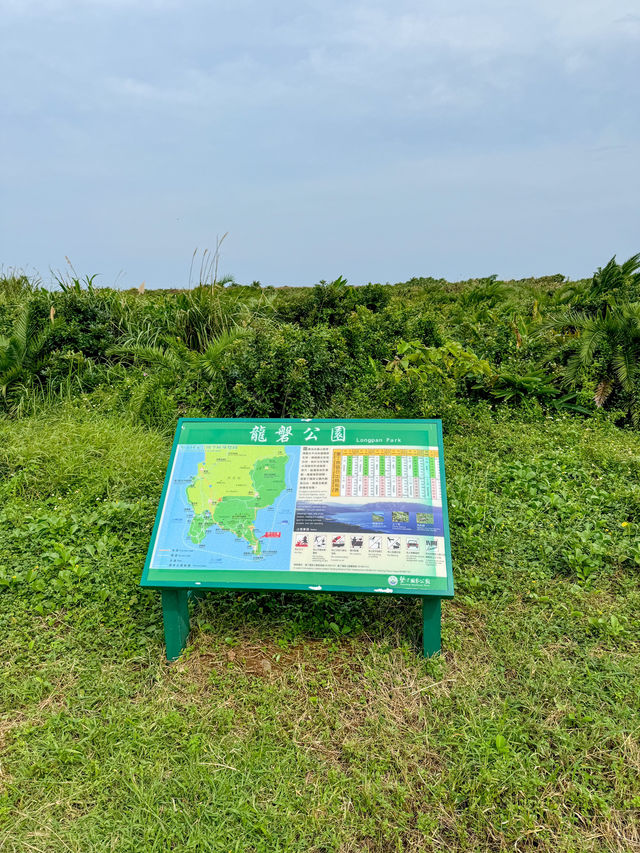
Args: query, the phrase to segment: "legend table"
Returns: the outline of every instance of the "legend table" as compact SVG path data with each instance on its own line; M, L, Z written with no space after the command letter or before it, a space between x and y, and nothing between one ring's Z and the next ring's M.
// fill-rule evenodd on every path
M437 449L409 448L390 449L333 450L331 497L384 497L439 500L441 495L440 474Z

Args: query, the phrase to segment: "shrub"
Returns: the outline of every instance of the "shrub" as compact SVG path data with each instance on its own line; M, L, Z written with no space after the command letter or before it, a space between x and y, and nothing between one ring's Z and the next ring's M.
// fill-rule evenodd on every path
M322 325L308 330L292 324L284 324L274 328L269 326L254 329L240 348L226 354L221 374L224 387L220 388L221 412L224 416L292 417L306 417L314 415L319 408L326 405L334 393L357 376L363 369L351 356L344 336L339 329L332 329Z
M307 328L321 325L337 326L346 324L350 315L359 307L365 308L373 313L383 310L389 303L391 298L390 289L380 284L369 284L359 287L350 286L342 276L331 282L321 282L305 293L294 296L290 294L280 298L280 304L278 308L278 318L290 322L295 322Z

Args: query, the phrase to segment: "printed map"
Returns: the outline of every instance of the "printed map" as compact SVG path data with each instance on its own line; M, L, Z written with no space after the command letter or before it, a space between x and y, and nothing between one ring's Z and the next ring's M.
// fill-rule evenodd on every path
M300 451L297 447L235 445L192 445L178 448L153 556L153 566L165 567L197 566L203 568L278 568L289 563Z
M285 468L288 458L283 448L279 447L268 448L245 446L210 448L205 451L205 461L198 466L198 474L194 480L193 485L187 488L187 497L195 514L189 529L189 535L194 544L199 545L204 539L208 528L213 524L247 541L256 555L261 554L261 541L256 537L255 524L258 510L271 506L285 489Z

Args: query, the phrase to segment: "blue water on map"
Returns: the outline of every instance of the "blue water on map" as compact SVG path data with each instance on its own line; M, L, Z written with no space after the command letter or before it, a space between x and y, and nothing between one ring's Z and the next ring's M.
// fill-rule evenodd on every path
M185 492L198 474L198 465L204 462L205 451L203 446L194 447L178 446L151 563L151 568L176 569L184 568L277 571L289 570L300 456L300 446L286 446L285 488L272 506L258 510L255 522L255 532L261 543L261 554L256 555L247 541L239 538L229 531L223 531L215 523L209 527L203 540L198 546L189 538L189 530L194 514ZM280 537L264 537L268 533L280 533Z
M443 524L442 507L407 501L401 504L393 502L373 501L364 506L351 504L347 505L305 502L301 501L297 504L295 524L297 530L315 532L378 532L390 534L401 533L431 536L443 536Z

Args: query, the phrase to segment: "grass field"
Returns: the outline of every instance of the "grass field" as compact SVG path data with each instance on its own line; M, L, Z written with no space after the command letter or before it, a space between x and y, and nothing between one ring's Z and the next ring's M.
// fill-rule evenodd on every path
M456 598L443 604L443 653L427 662L420 657L420 604L402 599L261 593L212 593L193 607L191 644L178 663L165 663L159 596L138 586L170 446L169 433L102 409L90 396L45 407L29 418L0 420L0 851L323 851L640 851L640 620L638 514L640 507L640 435L603 419L493 411L481 403L447 417L445 440Z

